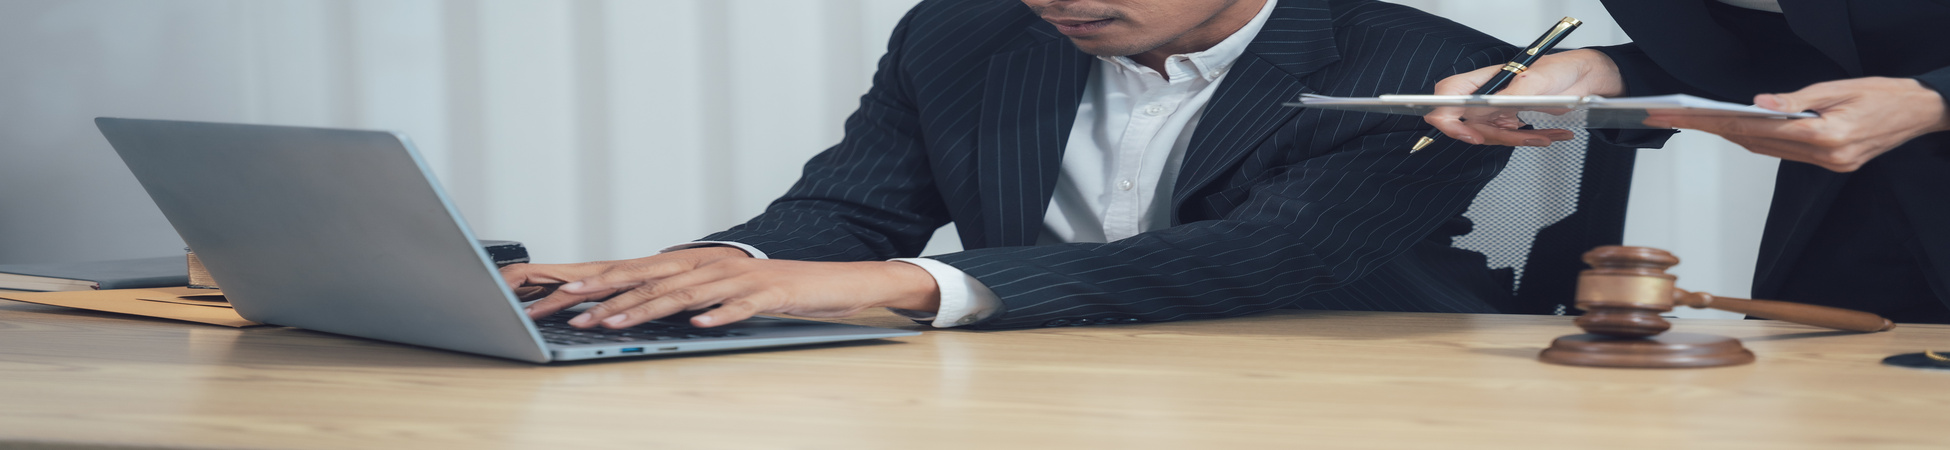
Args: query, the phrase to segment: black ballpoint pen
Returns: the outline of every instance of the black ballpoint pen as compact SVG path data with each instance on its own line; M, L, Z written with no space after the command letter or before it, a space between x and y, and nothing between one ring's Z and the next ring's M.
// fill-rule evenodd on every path
M1471 95L1490 95L1502 89L1538 59L1553 48L1582 23L1579 19L1565 17L1531 45L1519 53L1489 80ZM1432 130L1411 146L1411 154L1426 147L1442 134L1440 130Z

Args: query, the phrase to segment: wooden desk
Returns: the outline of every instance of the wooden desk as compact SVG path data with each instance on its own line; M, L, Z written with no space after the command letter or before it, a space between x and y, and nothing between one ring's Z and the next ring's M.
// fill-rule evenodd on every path
M1532 358L1552 337L1576 331L1565 317L1289 311L1220 321L978 332L946 330L881 342L788 350L541 366L281 328L228 329L0 301L0 448L116 446L312 448L1242 448L1945 448L1950 440L1950 374L1879 365L1884 355L1950 347L1950 326L1906 325L1887 333L1858 335L1762 321L1678 321L1675 330L1740 336L1761 358L1750 366L1690 370L1593 369L1542 364ZM903 319L877 313L849 322L915 328Z

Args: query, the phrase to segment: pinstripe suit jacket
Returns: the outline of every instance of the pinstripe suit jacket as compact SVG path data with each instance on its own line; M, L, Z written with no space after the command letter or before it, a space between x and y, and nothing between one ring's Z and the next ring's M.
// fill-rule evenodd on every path
M1490 279L1479 255L1449 248L1448 239L1469 229L1460 213L1508 159L1508 147L1472 147L1449 140L1410 156L1405 147L1428 128L1418 117L1309 110L1281 106L1305 93L1346 96L1425 92L1447 75L1507 61L1514 48L1458 24L1406 7L1363 0L1283 0L1217 89L1190 141L1172 199L1174 226L1114 242L1034 246L1093 60L1016 0L929 0L915 7L897 27L869 90L848 122L842 142L811 159L795 186L757 218L704 240L743 242L780 259L844 261L914 257L937 228L953 220L966 251L934 257L980 280L1003 300L1003 311L972 327L994 328L1158 321L1243 315L1280 307L1421 311L1490 312L1482 297L1509 293Z

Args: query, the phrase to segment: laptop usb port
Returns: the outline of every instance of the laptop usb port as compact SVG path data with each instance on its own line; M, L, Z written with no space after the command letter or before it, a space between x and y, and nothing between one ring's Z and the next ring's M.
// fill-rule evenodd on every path
M661 347L656 350L661 351L673 351L678 349L679 347L674 346L672 347Z
M624 348L619 351L619 353L624 354L638 354L644 352L644 348L640 347L632 347L630 348Z

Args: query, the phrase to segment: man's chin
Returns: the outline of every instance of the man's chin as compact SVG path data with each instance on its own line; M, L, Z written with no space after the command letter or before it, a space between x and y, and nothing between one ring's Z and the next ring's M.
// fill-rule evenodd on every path
M1082 51L1093 56L1130 56L1146 52L1156 47L1147 47L1140 45L1134 45L1124 42L1118 42L1100 37L1071 37L1072 42Z

